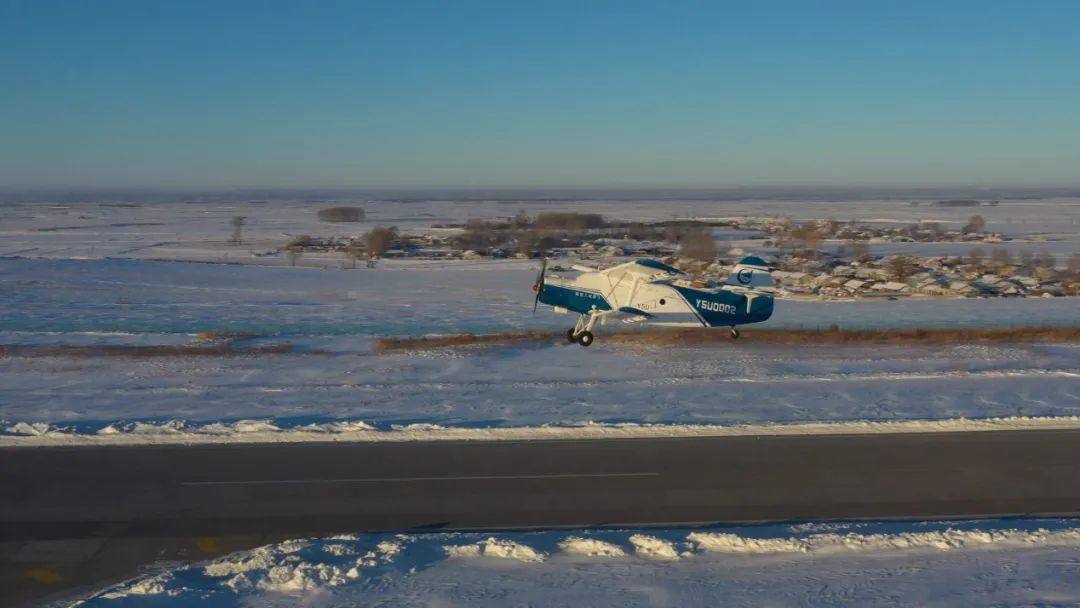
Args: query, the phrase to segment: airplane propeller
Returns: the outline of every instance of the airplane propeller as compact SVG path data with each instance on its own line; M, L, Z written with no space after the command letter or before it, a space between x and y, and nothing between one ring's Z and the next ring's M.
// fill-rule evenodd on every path
M535 314L540 300L545 278L547 263L547 258L543 258L541 268L533 287L533 289L536 293L533 312Z

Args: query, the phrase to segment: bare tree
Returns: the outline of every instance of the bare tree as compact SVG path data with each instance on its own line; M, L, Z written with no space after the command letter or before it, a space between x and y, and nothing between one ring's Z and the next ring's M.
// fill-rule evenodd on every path
M683 235L679 248L679 253L681 257L704 261L710 261L715 260L719 252L714 238L711 233L705 230L699 230Z
M1066 264L1066 271L1071 275L1075 277L1080 277L1080 253L1073 252L1069 257Z
M976 266L981 266L986 256L985 252L980 248L975 248L969 251L968 258L968 263L972 264Z
M896 281L905 282L918 270L918 266L913 258L906 256L893 256L889 261L888 266L891 275Z
M363 259L367 254L363 249L355 245L351 245L343 250L346 257L351 262L351 268L355 269L357 266L357 261Z
M495 226L484 220L475 218L467 221L465 225L465 231L455 239L457 243L461 248L476 250L485 250L490 248L499 242L499 232Z
M286 255L289 261L291 266L296 266L297 261L299 260L303 253L302 249L296 248L290 248L286 250Z
M991 250L990 258L993 263L998 266L1006 266L1012 264L1012 256L1006 247L996 247Z
M559 246L561 243L560 239L554 235L546 234L542 231L535 228L529 228L515 232L514 239L516 242L516 251L531 257L536 252L543 252Z
M974 215L969 218L969 223L962 228L962 233L982 233L986 226L986 220L980 215Z
M233 245L242 245L242 231L247 219L243 216L233 216L230 221L230 225L232 226L232 232L229 243Z
M369 257L374 258L382 256L390 247L398 237L397 227L387 227L377 226L362 237L365 244Z
M1036 267L1048 269L1053 269L1056 265L1056 258L1050 252L1042 251L1035 256L1034 264L1035 262Z
M313 238L309 235L303 234L305 235L299 235L290 240L286 247L288 249L301 249L312 246L315 242Z
M944 232L940 223L936 222L923 222L921 225L921 229L930 233L936 238L940 238Z
M848 241L844 247L848 256L854 261L862 262L868 260L870 257L870 247L868 243L860 241Z
M512 224L517 228L525 228L533 224L533 220L524 209L523 209L516 214L512 220Z

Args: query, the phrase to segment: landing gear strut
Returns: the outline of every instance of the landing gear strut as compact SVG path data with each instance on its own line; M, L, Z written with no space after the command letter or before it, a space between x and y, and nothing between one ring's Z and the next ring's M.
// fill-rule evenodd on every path
M577 343L584 347L591 345L594 340L594 335L591 331L598 317L591 314L586 319L586 315L582 314L574 327L567 330L567 338L570 343Z
M738 339L741 335L738 329L734 326L732 326L731 331L731 338L734 339Z

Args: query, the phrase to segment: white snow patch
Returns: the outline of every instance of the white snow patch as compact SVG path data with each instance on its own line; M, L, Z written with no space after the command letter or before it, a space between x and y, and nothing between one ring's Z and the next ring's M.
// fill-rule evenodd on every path
M598 539L577 537L569 537L558 543L560 550L569 555L595 557L610 557L614 558L626 556L626 552L618 545Z
M173 578L171 574L165 573L136 581L100 595L103 599L118 599L130 596L145 596L166 594L167 590L166 586ZM175 591L168 595L177 595Z
M678 560L680 555L672 542L648 535L635 534L629 538L629 542L634 546L635 554L640 557L657 560Z
M228 435L247 434L276 433L282 430L268 420L241 420L230 423L212 423L199 428L199 433L211 435Z
M402 543L399 541L383 540L378 543L376 547L384 561L392 561L394 557L402 551Z
M260 547L250 551L231 555L212 562L204 567L204 572L207 576L216 577L230 576L259 569L268 569L275 565L281 551L276 549L272 546Z
M547 556L543 553L523 544L511 540L492 537L487 539L470 545L449 545L443 547L446 554L450 557L466 558L471 557L493 557L524 562L543 562Z
M13 435L32 436L38 436L53 432L58 432L58 429L49 424L39 422L35 423L19 422L4 428L5 432Z
M742 534L742 530L681 532L674 530L645 531L504 533L484 537L473 533L449 533L364 537L289 541L235 554L195 568L180 579L170 572L154 574L106 590L91 599L109 600L145 596L177 598L178 606L223 597L254 599L261 593L303 594L348 585L358 590L410 584L405 582L439 569L438 549L449 559L490 557L505 562L499 570L509 577L535 577L533 566L549 558L535 543L555 544L563 557L624 558L631 546L637 559L620 561L620 567L647 577L662 576L673 585L697 583L718 575L710 564L746 564L750 573L761 567L771 571L776 563L823 573L835 567L865 564L861 556L897 560L900 565L932 560L944 552L982 568L983 559L975 551L1063 551L1070 555L1080 547L1080 527L1053 529L1042 528L1018 529L1012 528L956 529L941 523L910 524L887 533L862 533L854 531L873 524L827 524L824 532L760 539ZM554 559L544 565L544 575L595 566L572 559ZM486 576L483 561L455 565L456 576ZM760 555L777 556L765 563L752 561ZM802 559L801 554L815 554L822 559ZM499 589L501 576L488 583ZM1062 576L1058 570L1048 575Z
M341 569L336 566L325 564L315 564L304 562L293 564L284 564L272 567L255 585L258 589L286 593L309 591L326 586L336 586L346 583L348 579Z
M802 538L771 538L762 539L750 538L728 533L692 532L687 537L687 541L699 551L714 553L741 554L794 553L822 552L831 553L848 551L869 552L916 549L953 550L994 544L1007 545L1080 545L1080 529L1053 531L1042 529L1031 531L1010 530L972 531L950 529L941 531L919 532L908 532L893 534L837 534L833 533L817 534Z
M235 553L218 559L205 566L203 570L207 576L216 577L230 576L257 570L269 569L278 563L282 557L293 554L307 547L310 543L305 540L289 540L278 544L260 547L249 551Z
M843 434L918 433L1080 428L1080 416L1044 417L1021 417L976 419L818 422L783 424L707 425L629 423L585 423L580 425L488 428L448 428L430 424L394 426L389 430L373 430L367 423L329 423L337 426L313 425L283 430L267 420L245 420L232 423L213 423L202 426L187 426L177 421L156 425L149 423L107 427L94 434L68 432L34 423L16 423L6 428L8 435L0 435L0 446L183 444L225 443L239 439L248 442L385 441L518 440L554 440L607 438L822 435Z

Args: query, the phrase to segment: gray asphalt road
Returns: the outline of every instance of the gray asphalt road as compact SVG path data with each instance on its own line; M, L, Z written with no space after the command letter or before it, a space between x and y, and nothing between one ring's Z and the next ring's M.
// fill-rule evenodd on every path
M31 567L57 568L55 561L11 558L43 543L76 543L96 561L103 555L85 548L87 542L155 544L144 539L205 540L203 554L237 547L212 539L245 538L240 544L257 544L266 538L377 529L578 526L853 518L927 518L1033 514L1080 514L1080 431L1000 431L955 433L539 441L274 444L0 449L0 543L9 550L0 565L13 576L0 579L10 590Z

